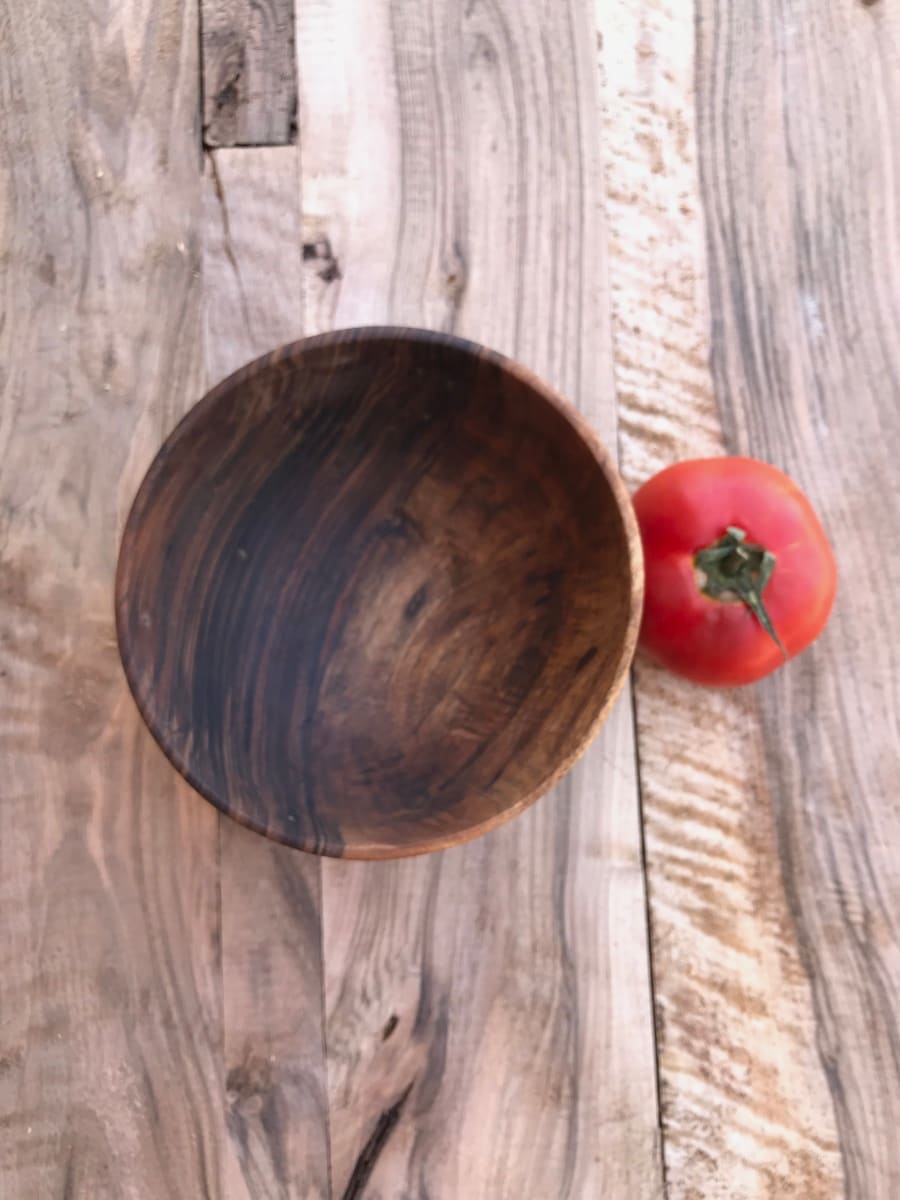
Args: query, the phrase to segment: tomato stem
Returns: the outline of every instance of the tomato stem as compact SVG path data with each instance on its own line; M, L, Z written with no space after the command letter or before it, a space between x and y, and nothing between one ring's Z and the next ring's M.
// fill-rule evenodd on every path
M751 611L778 647L786 661L787 654L762 601L762 594L772 575L776 565L776 556L765 547L747 542L745 530L735 527L728 527L724 536L712 545L697 552L693 563L706 577L701 586L703 593L713 599L721 599L726 592L737 596Z

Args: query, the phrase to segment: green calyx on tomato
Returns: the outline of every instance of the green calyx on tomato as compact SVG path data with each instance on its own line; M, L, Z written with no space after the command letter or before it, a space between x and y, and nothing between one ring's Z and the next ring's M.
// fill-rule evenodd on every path
M746 531L733 526L728 528L724 536L695 555L694 563L704 576L699 585L703 593L713 599L728 600L735 598L745 603L775 643L786 660L787 654L766 610L762 598L762 594L776 566L776 556L764 547L746 542Z

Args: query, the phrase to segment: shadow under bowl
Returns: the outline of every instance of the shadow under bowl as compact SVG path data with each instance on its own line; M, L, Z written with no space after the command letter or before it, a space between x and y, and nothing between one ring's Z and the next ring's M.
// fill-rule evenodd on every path
M169 436L140 487L124 531L116 582L116 616L121 656L132 691L150 729L177 769L214 805L261 833L309 852L357 858L389 858L444 848L496 827L548 790L587 745L623 684L633 654L641 605L642 563L631 505L608 455L575 411L525 369L493 352L452 337L405 329L361 329L312 338L280 349L237 372L207 395Z

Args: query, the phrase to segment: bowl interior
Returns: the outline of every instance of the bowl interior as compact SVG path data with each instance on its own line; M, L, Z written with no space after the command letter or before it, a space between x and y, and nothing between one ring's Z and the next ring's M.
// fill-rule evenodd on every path
M497 824L546 790L583 748L628 668L637 620L639 569L625 497L602 451L547 389L507 360L454 339L396 331L354 331L298 343L247 367L207 395L170 437L145 478L127 523L117 578L117 621L125 670L149 727L177 766L209 800L257 829L303 849L338 855L384 857L443 847Z

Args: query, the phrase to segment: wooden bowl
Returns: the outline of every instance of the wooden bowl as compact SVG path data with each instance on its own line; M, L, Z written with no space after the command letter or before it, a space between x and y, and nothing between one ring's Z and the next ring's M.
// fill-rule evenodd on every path
M589 742L624 682L634 649L642 595L642 562L631 504L607 453L571 407L525 369L485 349L452 337L405 329L361 329L313 338L280 349L237 372L210 392L169 436L139 489L122 540L116 583L117 630L124 669L145 721L179 772L214 805L261 833L310 852L358 858L388 858L445 848L491 829L527 807L563 774Z

